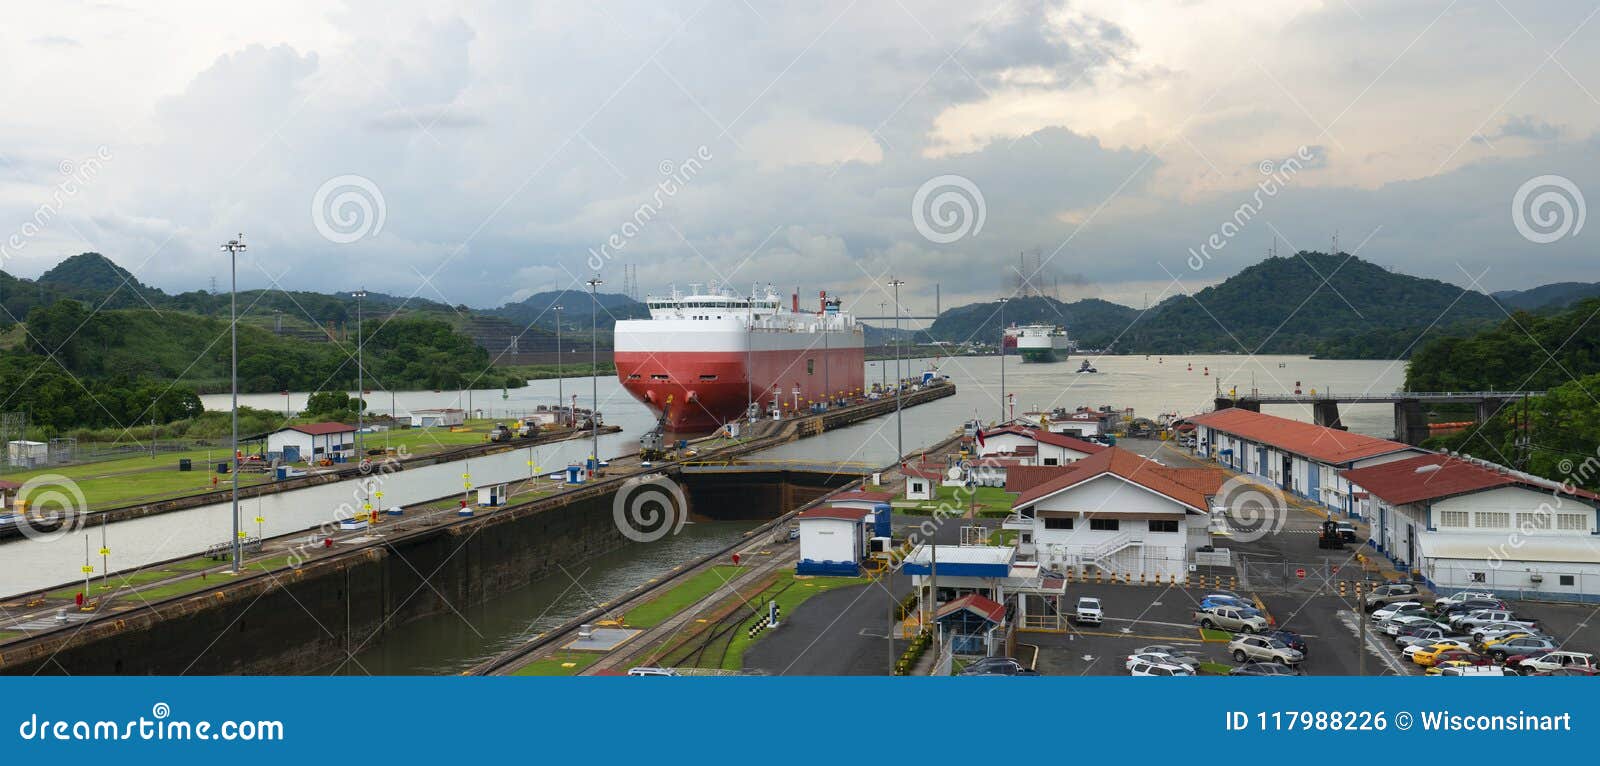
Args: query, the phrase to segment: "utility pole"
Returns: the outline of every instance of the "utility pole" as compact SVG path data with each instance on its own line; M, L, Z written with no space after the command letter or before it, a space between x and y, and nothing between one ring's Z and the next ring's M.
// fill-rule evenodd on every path
M597 274L587 281L591 294L591 369L592 405L590 422L593 439L593 444L595 467L598 471L599 460L598 433L598 403L597 382L598 378L597 365L597 287L604 283Z
M998 342L998 346L1000 361L1000 418L997 424L1003 424L1007 421L1006 414L1005 348L1005 328L1004 311L1008 298L1002 297L999 301L1000 332Z
M238 355L237 338L237 271L236 266L237 254L247 250L242 234L220 247L230 255L230 310L231 362L230 373L232 397L231 425L232 437L231 476L232 480L231 497L233 539L232 544L232 573L238 575L242 568L242 551L240 537L239 498L239 470L238 393L237 370Z
M900 360L900 303L898 295L899 288L907 283L902 280L892 277L889 283L894 292L895 316L895 358L897 374L896 396L896 417L897 435L896 442L897 450L896 463L900 462L905 453L903 447L903 416L902 393L904 376L901 371Z
M357 317L357 345L358 393L356 405L357 423L357 433L356 431L358 461L365 458L363 431L364 397L364 366L363 361L362 302L367 294L363 287L351 294L356 299Z
M564 307L560 304L551 307L555 314L557 349L557 375L558 395L557 399L558 415L565 402L563 392L561 326L561 313ZM567 418L561 416L564 426Z

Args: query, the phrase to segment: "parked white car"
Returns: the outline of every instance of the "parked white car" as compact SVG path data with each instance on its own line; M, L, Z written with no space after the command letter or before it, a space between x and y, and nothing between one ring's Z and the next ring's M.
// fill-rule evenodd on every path
M1442 610L1459 603L1473 599L1498 600L1498 596L1491 592L1483 591L1464 591L1462 592L1439 598L1435 603L1437 609Z
M1482 643L1518 634L1539 635L1540 631L1520 622L1500 622L1480 626L1472 629L1469 634L1475 642Z
M1385 605L1373 611L1371 615L1373 620L1381 621L1405 614L1412 614L1423 615L1428 609L1419 601L1401 601Z
M1379 630L1388 636L1399 636L1404 628L1422 625L1435 622L1426 616L1411 614L1403 614L1381 622L1378 626Z
M1547 653L1525 659L1518 663L1519 671L1535 672L1544 671L1551 671L1567 668L1578 668L1593 670L1597 667L1594 656L1587 653L1567 651L1552 651Z
M1180 665L1193 671L1197 669L1200 663L1198 658L1185 655L1177 655L1161 652L1141 652L1129 656L1125 662L1125 669L1132 670L1135 665L1140 663L1166 665Z
M1169 677L1180 676L1194 676L1195 672L1183 665L1170 663L1156 663L1140 661L1130 665L1129 670L1131 676L1165 676Z
M1073 616L1073 621L1078 624L1100 625L1103 620L1103 613L1100 600L1096 597L1079 597Z

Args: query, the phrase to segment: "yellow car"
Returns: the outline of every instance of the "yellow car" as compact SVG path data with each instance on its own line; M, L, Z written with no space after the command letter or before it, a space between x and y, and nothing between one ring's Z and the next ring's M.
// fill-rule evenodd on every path
M1424 675L1434 676L1439 675L1446 667L1471 667L1473 663L1462 660L1447 660L1433 665L1427 668Z
M1534 634L1523 632L1513 633L1487 640L1481 643L1481 647L1486 649L1511 639L1533 635Z
M1458 644L1454 643L1439 643L1415 651L1412 655L1412 661L1417 665L1426 667L1431 666L1437 661L1438 655L1446 651L1463 648Z

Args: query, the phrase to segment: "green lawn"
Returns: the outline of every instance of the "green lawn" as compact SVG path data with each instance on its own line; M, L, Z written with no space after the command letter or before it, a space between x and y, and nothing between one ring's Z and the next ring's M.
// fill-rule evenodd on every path
M1200 674L1211 675L1229 675L1232 670L1231 666L1217 662L1208 661L1200 663L1198 670Z
M573 676L595 663L604 654L562 651L545 658L534 661L517 669L513 674L517 676Z
M778 579L775 589L783 586L786 580L793 580L792 585L775 596L780 609L780 621L792 617L797 607L813 596L838 588L865 585L871 582L870 578L820 577L801 579L788 571ZM764 631L753 640L748 636L747 628L766 614L766 597L758 601L752 599L754 610L732 634L732 640L723 659L722 670L741 670L743 666L742 656L751 644L768 634L770 630ZM784 630L781 625L777 630ZM741 609L749 609L741 605Z
M99 577L91 581L90 598L100 597L124 587L140 586L227 564L202 557L166 564L157 569L146 569L126 574L112 574L109 584L103 584ZM203 579L195 577L145 589L137 596L129 596L136 602L141 599L151 601L200 591L217 585L220 578L228 578L226 574L218 573ZM244 563L244 570L249 573L277 570L287 566L291 557L287 554ZM47 598L71 600L83 589L81 583L60 588L45 594Z
M6 479L21 482L42 475L60 475L72 480L83 494L90 511L97 511L145 502L152 502L228 488L232 484L230 475L215 473L215 465L228 459L228 448L220 443L216 447L178 452L163 452L154 457L142 455L84 464L49 467L7 474ZM411 455L421 455L461 446L484 443L490 430L499 420L480 419L467 422L464 432L441 428L395 430L363 435L363 442L366 449L403 448ZM270 482L268 473L240 473L240 485L245 488ZM181 458L191 459L195 470L184 472L177 470Z
M894 507L896 512L914 515L930 515L942 505L964 514L970 508L975 508L978 516L1001 517L1008 516L1018 496L996 487L977 487L970 490L961 487L936 487L933 501L916 501L915 507ZM905 495L895 498L896 503L908 502Z
M705 598L741 573L745 567L729 565L718 565L698 574L626 613L624 620L629 627L640 628L653 627L692 604Z

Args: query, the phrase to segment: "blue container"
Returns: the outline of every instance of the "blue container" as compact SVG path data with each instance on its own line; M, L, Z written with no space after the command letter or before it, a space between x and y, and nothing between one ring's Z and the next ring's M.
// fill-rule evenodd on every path
M583 471L583 467L578 465L569 465L566 470L567 475L566 482L569 484L577 484L581 482L581 476Z
M878 503L873 506L874 520L874 537L892 537L892 510L890 505L886 503Z

